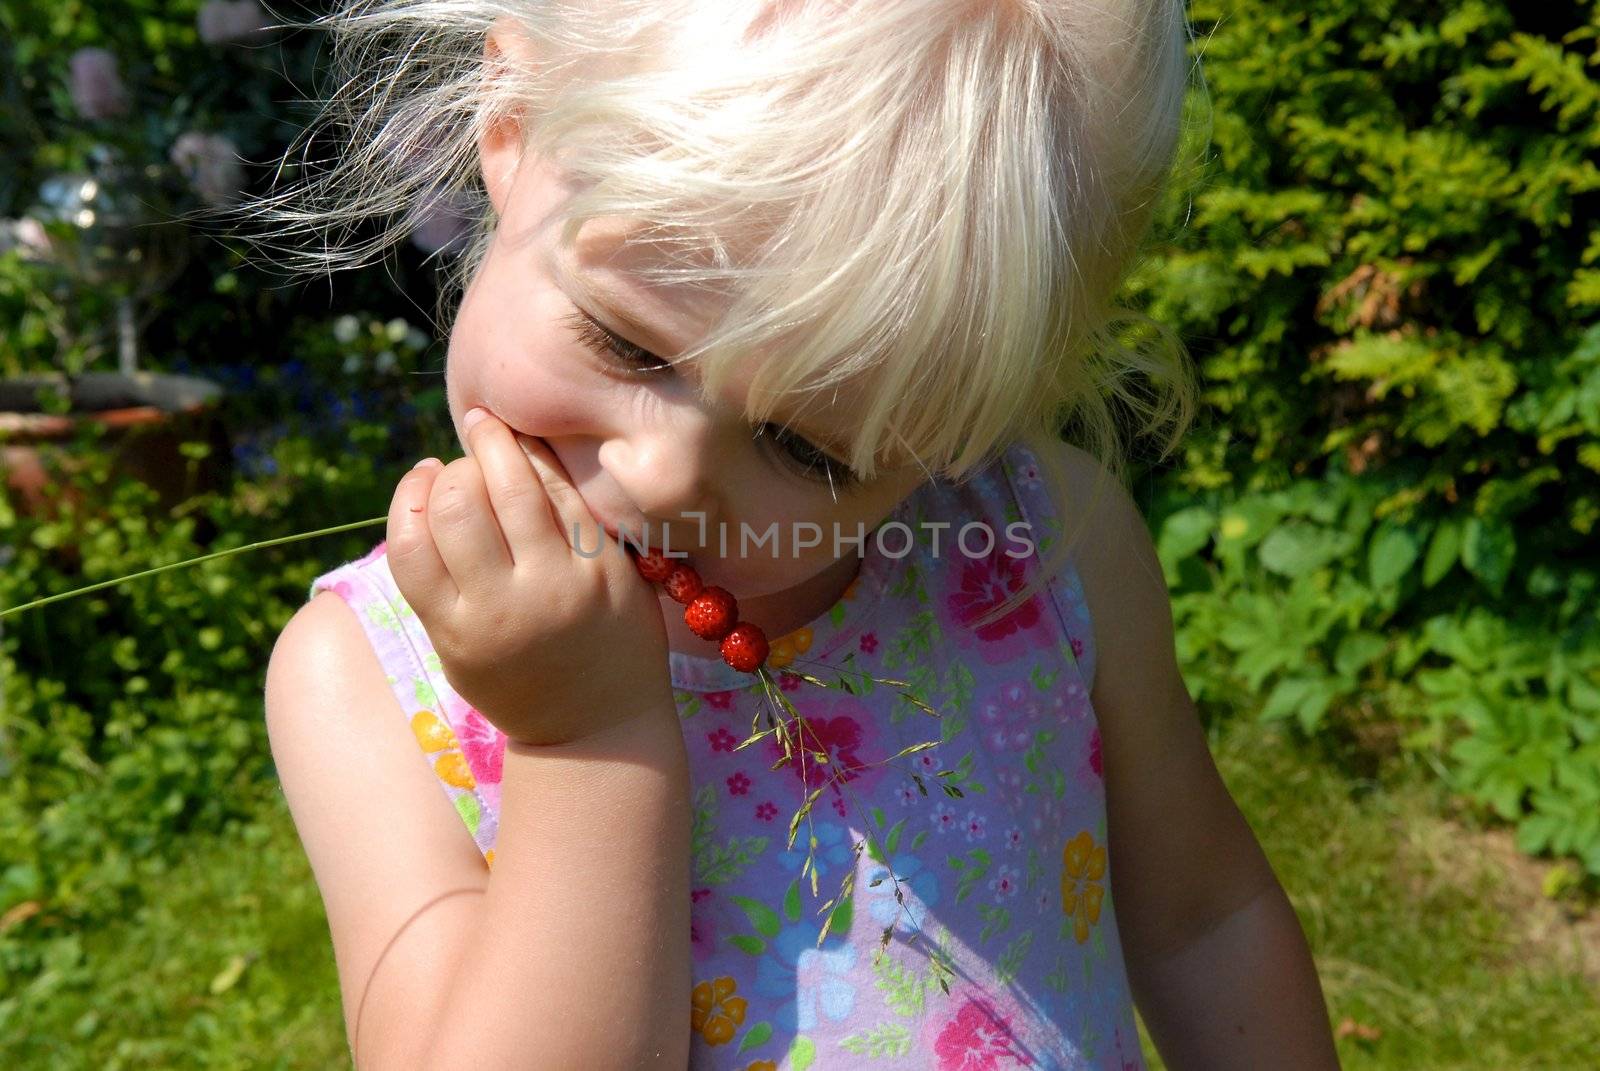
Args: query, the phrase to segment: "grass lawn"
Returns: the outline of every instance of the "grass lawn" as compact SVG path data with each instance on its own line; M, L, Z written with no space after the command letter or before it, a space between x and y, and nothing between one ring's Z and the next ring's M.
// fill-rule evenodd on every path
M1220 767L1294 900L1314 949L1335 1024L1347 1022L1338 1045L1346 1068L1593 1069L1600 1043L1600 917L1572 920L1538 891L1544 866L1515 856L1505 835L1443 817L1449 806L1437 788L1419 775L1382 783L1353 775L1271 730L1235 721L1213 737ZM349 1067L334 966L320 900L282 800L273 796L258 824L237 837L196 839L184 864L147 892L148 904L132 918L66 946L0 1027L0 1067L56 1071L179 1068L325 1069Z

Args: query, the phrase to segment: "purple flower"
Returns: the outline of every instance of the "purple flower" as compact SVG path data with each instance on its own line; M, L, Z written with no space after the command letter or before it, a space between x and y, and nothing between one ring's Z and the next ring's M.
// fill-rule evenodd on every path
M0 253L15 249L24 260L42 260L48 258L52 249L50 238L40 222L32 217L25 216L18 219L0 220Z
M257 0L238 0L232 3L225 0L211 0L200 7L197 18L197 26L200 39L207 44L220 44L247 40L263 33L269 27L266 15Z
M169 151L169 159L178 167L199 197L209 205L218 206L230 204L237 200L244 185L244 174L235 145L227 137L190 130L179 136Z
M470 237L473 222L470 199L462 193L436 194L425 197L412 216L413 223L410 237L413 244L427 253L452 253L460 251Z
M128 97L119 75L116 57L104 48L87 47L75 51L70 58L70 93L75 106L82 117L91 120L105 119L125 113L128 108Z

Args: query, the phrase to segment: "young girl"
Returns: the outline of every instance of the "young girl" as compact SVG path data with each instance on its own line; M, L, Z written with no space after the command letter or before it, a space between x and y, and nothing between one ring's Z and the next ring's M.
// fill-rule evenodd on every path
M598 3L377 0L338 13L344 153L327 174L257 206L285 232L349 237L352 221L398 211L401 226L304 261L355 264L403 236L421 204L476 204L480 228L462 258L445 381L463 458L423 461L396 486L384 544L321 577L273 650L265 711L282 785L327 907L353 1056L360 1068L1141 1068L1134 1002L1171 1067L1335 1067L1318 978L1290 904L1217 774L1178 669L1160 569L1140 515L1117 483L1119 409L1178 435L1194 390L1170 337L1140 349L1119 341L1113 304L1172 163L1187 77L1187 26L1178 0L608 0ZM784 712L749 665L696 634L678 591L652 585L620 544L637 540L735 596L738 617L771 638L764 660L795 712L790 755L762 711Z

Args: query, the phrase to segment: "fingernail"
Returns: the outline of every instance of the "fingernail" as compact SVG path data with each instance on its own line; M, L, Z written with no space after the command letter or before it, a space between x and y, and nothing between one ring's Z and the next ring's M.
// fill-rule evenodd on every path
M419 461L414 465L414 469L421 469L440 463L437 458L428 457Z
M462 424L464 433L469 432L475 425L488 416L487 411L480 407L473 407L467 411L463 418Z

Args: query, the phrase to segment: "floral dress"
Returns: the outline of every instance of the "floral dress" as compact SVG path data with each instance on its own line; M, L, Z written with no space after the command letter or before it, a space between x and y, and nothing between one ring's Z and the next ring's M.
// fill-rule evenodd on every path
M930 481L909 496L865 543L857 579L824 615L773 642L768 663L806 727L792 761L772 769L784 753L776 734L739 749L771 704L754 677L707 657L670 652L671 679L690 762L692 805L692 1069L811 1068L1143 1068L1111 894L1100 736L1089 697L1095 654L1081 582L1070 563L1043 592L994 624L970 624L1018 586L1062 528L1034 456L1019 443L963 484ZM357 613L436 781L492 869L499 813L504 735L452 691L423 628L398 592L381 545L316 579L310 591L336 591ZM788 847L790 819L817 788L822 790ZM826 689L801 680L786 667L830 682ZM938 744L893 757L927 740Z

